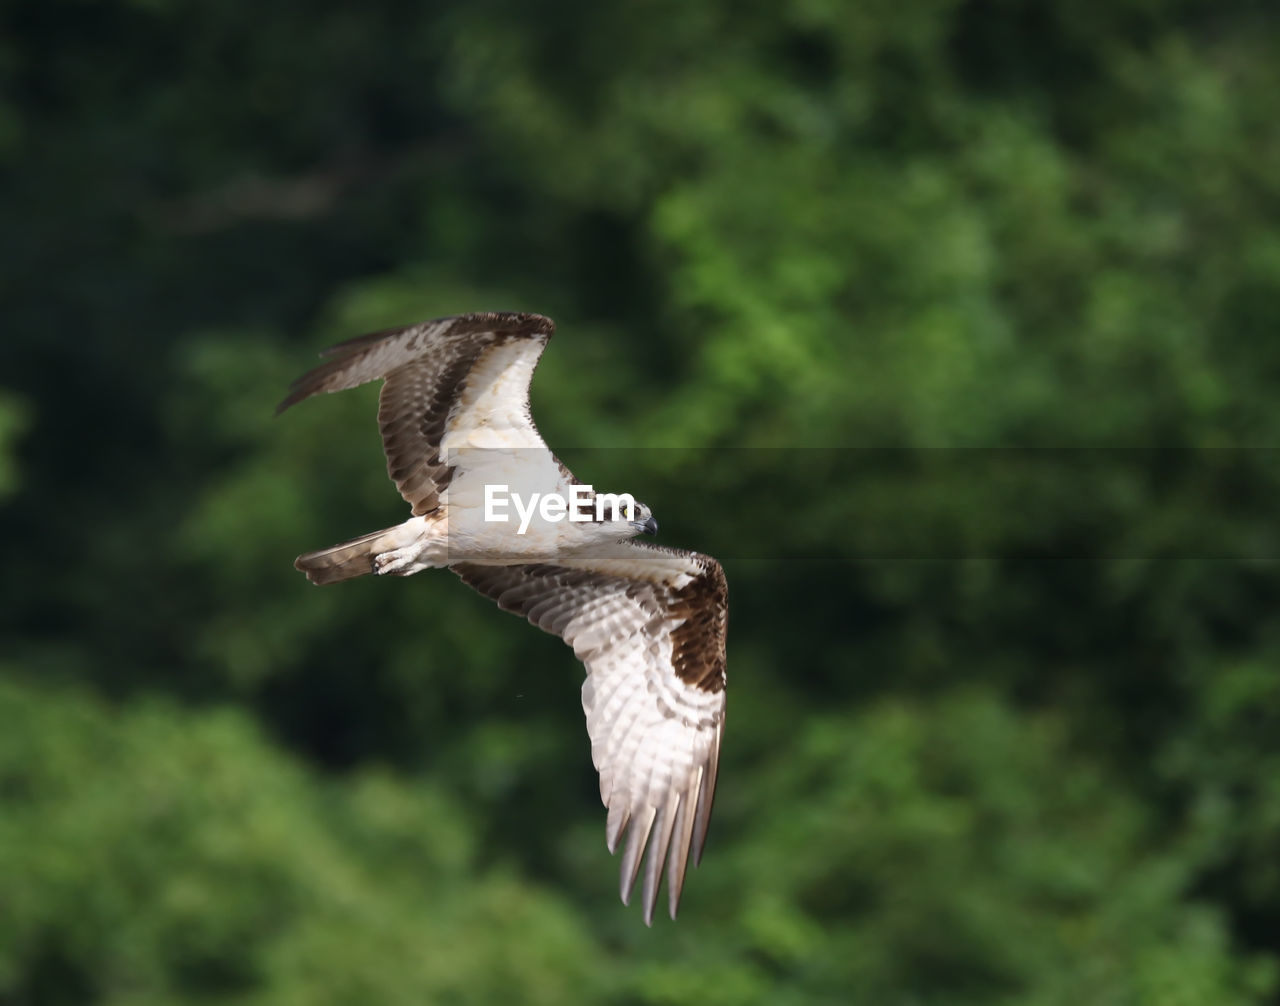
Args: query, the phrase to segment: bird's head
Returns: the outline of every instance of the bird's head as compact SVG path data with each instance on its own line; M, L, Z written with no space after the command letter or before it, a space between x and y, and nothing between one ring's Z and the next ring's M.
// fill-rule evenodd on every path
M641 534L655 535L659 528L649 507L641 502L632 500L625 494L615 497L605 494L597 494L592 503L594 519L589 523L581 525L589 538L603 542L625 540ZM617 506L612 505L616 498Z
M635 504L632 519L627 521L631 529L631 536L642 533L655 536L658 532L658 524L649 507L637 501Z

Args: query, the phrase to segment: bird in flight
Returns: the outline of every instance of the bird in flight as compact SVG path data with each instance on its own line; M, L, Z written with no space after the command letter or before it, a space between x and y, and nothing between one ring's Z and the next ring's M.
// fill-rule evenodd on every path
M529 381L555 326L549 318L526 313L473 313L358 337L324 351L329 360L295 381L278 412L316 394L340 391L382 379L378 417L389 474L413 512L404 523L298 557L294 565L316 584L330 584L367 574L406 576L430 568L448 568L470 587L568 643L587 669L581 696L607 818L607 845L612 854L627 834L621 865L620 898L628 905L644 860L643 905L645 924L651 924L665 865L670 915L675 918L689 858L700 861L712 807L725 712L727 588L721 565L710 556L635 540L639 534L655 534L658 526L647 507L619 505L619 498L580 483L545 445L530 416ZM502 500L521 506L528 520L498 519ZM533 499L564 501L535 511Z

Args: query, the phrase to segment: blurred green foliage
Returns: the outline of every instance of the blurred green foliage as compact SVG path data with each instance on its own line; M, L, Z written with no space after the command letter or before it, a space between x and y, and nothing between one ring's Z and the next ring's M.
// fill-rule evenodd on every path
M21 0L0 13L0 505L6 534L0 710L0 1003L439 1002L1222 1004L1280 1001L1280 538L1280 405L1280 17L1251 0L677 3L222 4ZM402 519L377 446L373 388L324 399L273 421L272 408L321 345L390 325L482 308L542 311L561 324L532 389L539 428L583 480L632 491L655 509L666 541L719 555L731 581L730 714L717 808L704 866L690 877L679 922L647 929L617 901L570 653L441 573L313 590L290 568L293 555Z

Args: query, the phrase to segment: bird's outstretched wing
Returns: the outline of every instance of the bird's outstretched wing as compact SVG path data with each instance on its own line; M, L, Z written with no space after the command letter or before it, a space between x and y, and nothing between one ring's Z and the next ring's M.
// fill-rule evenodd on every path
M446 318L351 339L323 352L330 360L295 381L277 413L314 394L350 389L377 379L386 379L380 394L378 416L390 476L416 515L429 513L439 505L439 495L448 485L452 470L441 454L442 443L451 433L481 430L501 437L503 447L546 448L529 415L529 386L534 368L555 327L551 319L535 314L488 312ZM464 445L486 446L486 442L463 439Z
M462 564L451 567L468 585L541 628L564 639L588 668L582 699L607 818L607 844L612 853L630 825L621 868L621 898L628 904L647 843L649 848L643 885L644 918L651 923L665 860L670 914L675 917L690 853L699 862L712 806L725 711L725 639L727 624L727 587L719 562L702 554L628 541L603 551L569 557L554 565L487 566Z

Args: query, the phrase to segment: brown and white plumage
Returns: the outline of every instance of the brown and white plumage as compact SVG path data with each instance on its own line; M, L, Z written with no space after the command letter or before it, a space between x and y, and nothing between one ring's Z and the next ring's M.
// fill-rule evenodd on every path
M476 313L375 333L339 343L320 354L332 359L296 380L276 414L315 394L351 389L377 379L386 380L380 393L378 417L390 476L416 516L434 511L452 473L441 457L442 442L448 433L467 426L478 427L496 418L481 411L502 391L509 412L508 425L523 447L546 449L529 416L528 385L537 362L555 327L550 319L534 314Z
M297 558L296 565L315 583L330 583L371 572L403 575L446 565L476 590L566 641L587 667L582 699L603 801L608 809L607 840L612 853L627 834L621 877L621 900L628 903L642 864L645 923L652 919L665 864L670 914L676 914L688 860L700 861L712 807L725 709L726 583L719 563L706 555L631 541L639 531L657 531L652 519L577 523L531 528L527 538L477 518L483 484L497 478L542 491L564 491L575 483L572 474L547 450L529 415L528 383L554 325L538 315L489 313L447 318L351 340L327 352L332 359L295 382L280 410L312 395L384 379L378 414L390 475L414 511L406 523Z
M689 856L700 860L712 807L725 709L725 635L727 619L727 589L722 571L714 558L627 541L607 563L599 554L552 564L508 566L454 565L453 570L469 585L535 625L564 639L588 668L581 695L603 800L608 809L607 834L609 850L614 852L625 829L630 828L621 874L621 899L628 904L647 841L650 849L642 888L645 920L651 921L665 859L670 913L675 918Z

